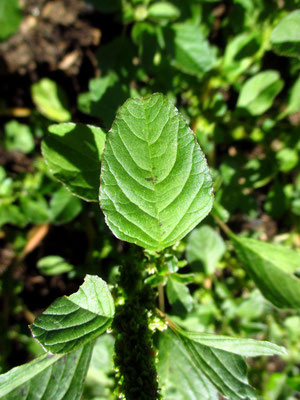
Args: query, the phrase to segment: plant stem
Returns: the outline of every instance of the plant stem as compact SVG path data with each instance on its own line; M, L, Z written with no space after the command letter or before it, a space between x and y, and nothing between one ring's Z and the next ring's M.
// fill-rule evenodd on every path
M212 214L214 218L221 228L229 237L233 235L233 233L231 229L230 229L226 223L225 223L219 218L217 216Z
M161 398L159 393L156 369L155 366L155 352L153 348L152 334L148 326L148 314L154 311L154 293L152 289L143 283L142 274L142 262L134 262L132 256L130 264L120 268L119 291L125 302L116 307L116 315L113 324L113 329L116 337L115 348L115 364L117 371L117 379L119 383L118 390L121 395L125 396L126 400L156 400Z
M159 284L158 286L159 302L159 308L163 313L165 310L165 306L164 295L164 291L163 284Z

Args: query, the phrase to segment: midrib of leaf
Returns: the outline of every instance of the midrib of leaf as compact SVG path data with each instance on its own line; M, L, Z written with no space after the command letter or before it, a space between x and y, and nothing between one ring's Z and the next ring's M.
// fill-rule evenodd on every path
M164 126L160 131L160 134L152 144L149 137L149 127L150 123L153 123L159 114L159 110L151 122L147 122L147 116L145 111L145 107L143 106L144 116L145 122L145 130L147 134L147 139L146 141L147 145L152 177L154 197L155 197L154 206L157 214L156 218L158 223L158 228L160 235L159 246L164 242L166 242L181 221L186 215L191 207L195 198L201 190L204 182L204 179L198 191L192 199L190 204L186 211L181 218L173 228L163 240L162 224L160 216L160 213L169 207L180 196L185 189L185 187L191 177L192 163L194 151L196 145L194 136L191 137L191 141L194 145L193 150L191 153L191 162L189 166L189 174L186 175L186 179L183 185L181 190L174 199L173 199L160 211L157 204L158 203L157 196L156 185L162 183L171 173L177 160L177 151L176 156L173 165L167 176L162 179L161 181L157 182L156 181L155 175L152 162L152 158L151 146L158 141L161 135L166 124L167 124L169 120L168 118ZM151 106L151 108L155 107L159 99L157 99L156 103ZM179 124L178 122L177 133L177 140L178 138ZM177 236L180 237L181 233ZM144 105L144 98L143 100L143 105ZM188 228L185 230L189 230L189 226ZM129 113L131 112L127 109ZM194 134L191 132L192 136Z
M162 235L160 215L159 210L157 204L156 180L155 178L153 165L152 160L152 154L150 145L149 134L149 123L147 120L147 118L144 105L144 100L143 102L143 107L145 122L145 128L147 135L147 145L151 170L153 186L154 186L153 190L154 194L154 205L156 212L156 216L158 223L158 228L160 236L159 245L161 245L162 241ZM152 124L159 114L159 109L155 117L151 122ZM162 128L162 129L159 136L156 140L156 141L159 139L164 128ZM157 103L159 99L157 99L155 104L151 106L154 107Z

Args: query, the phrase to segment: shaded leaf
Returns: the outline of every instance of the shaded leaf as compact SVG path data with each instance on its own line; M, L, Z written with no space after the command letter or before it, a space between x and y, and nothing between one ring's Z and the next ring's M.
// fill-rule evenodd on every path
M197 266L197 262L201 261L204 265L206 273L211 274L213 273L219 260L221 259L226 249L225 244L222 238L214 229L207 225L202 226L202 227L194 229L192 233L189 235L188 242L186 250L186 254L188 262Z
M173 400L218 400L218 393L214 387L200 369L195 367L194 363L184 346L177 336L168 330L160 333L159 341L158 368L159 383L162 388L162 394L164 399Z
M254 61L254 57L259 49L259 43L258 38L256 32L244 32L234 37L226 47L222 65L225 74L227 79L234 82L236 78L246 70Z
M46 162L52 174L67 187L70 192L88 201L98 201L98 197L100 177L100 162L105 140L105 134L102 129L94 126L70 123L62 123L64 124L53 125L49 127L50 134L42 141L42 151Z
M214 53L208 42L205 38L201 28L189 23L177 23L165 29L164 34L165 32L166 49L172 57L172 61L177 68L188 74L198 76L213 68L216 62L216 58Z
M155 94L149 97L141 99L130 99L121 107L112 128L107 137L103 159L101 175L100 197L101 207L106 217L106 221L113 232L120 239L135 243L150 250L161 250L172 245L182 238L208 214L212 206L213 198L211 177L204 157L192 131L188 128L184 120L170 102L162 94Z
M114 120L118 107L128 98L128 92L127 87L121 84L118 74L110 71L107 75L97 78L91 79L89 82L89 91L85 93L80 94L78 98L78 105L80 110L85 113L95 116L104 122L105 127L109 128Z
M300 266L300 254L287 248L247 238L241 238L231 234L231 238L236 252L244 267L249 273L264 296L275 305L280 308L300 308L300 281L295 276L291 275Z
M20 10L20 6L18 0L1 0L0 5L0 40L5 39L16 32L19 26L22 19L22 15Z
M178 310L179 309L183 307L187 311L191 311L193 306L193 299L189 291L189 290L185 284L180 282L172 277L171 273L168 278L167 286L166 289L169 302L171 303L173 307Z
M242 87L238 98L237 107L247 110L250 114L254 116L262 114L266 111L272 106L274 99L283 87L283 83L278 72L271 70L260 72L246 81Z
M71 221L81 212L82 208L82 204L80 199L73 196L63 185L60 189L55 192L51 199L50 204L50 209L52 221L56 223L66 223Z
M88 368L94 343L89 343L74 352L64 355L60 355L50 356L46 354L24 365L14 368L5 374L0 375L0 400L26 400L30 399L39 400L45 399L50 400L80 400L84 381Z
M38 82L34 83L31 88L32 97L33 101L38 109L42 115L51 120L59 122L63 122L71 120L71 115L67 108L67 102L65 93L62 90L55 82L47 78L43 78Z
M291 56L300 57L300 10L295 10L282 19L272 32L271 37L271 42L274 50L278 53L285 56Z
M291 114L296 113L300 111L300 77L299 77L294 84L291 89L289 93L289 96L287 106L285 110L280 114L279 118L283 118L288 115Z
M0 227L8 223L11 224L22 227L26 226L27 220L22 211L17 205L11 204L0 204Z
M235 354L208 346L203 345L192 340L181 334L178 335L168 330L168 336L171 341L173 347L178 347L188 361L191 367L201 375L205 376L215 388L230 400L241 400L256 399L254 389L248 384L247 375L247 368L243 358Z
M111 324L114 314L114 303L111 295L106 283L100 278L96 276L87 275L83 284L77 292L68 297L62 297L54 301L54 303L37 318L31 326L33 335L49 353L65 353L76 349L80 347L84 344L96 338L105 331Z
M36 194L35 196L31 197L24 196L20 197L20 201L21 209L28 221L35 224L40 224L48 222L51 220L51 214L46 200L41 194Z
M113 360L114 354L114 347L115 341L113 336L109 334L102 334L96 341L93 350L92 356L87 374L85 384L85 392L87 393L86 397L90 398L91 395L95 396L95 400L100 396L99 400L100 399L105 399L109 398L109 393L111 393L112 387L114 383L113 375L114 371L114 364Z

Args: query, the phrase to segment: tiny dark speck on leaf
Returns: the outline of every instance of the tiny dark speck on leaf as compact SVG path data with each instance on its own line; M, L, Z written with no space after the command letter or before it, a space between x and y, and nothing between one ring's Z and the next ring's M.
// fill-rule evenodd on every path
M154 184L158 183L157 182L157 176L153 176L155 177L148 177L144 179L147 181L153 181Z

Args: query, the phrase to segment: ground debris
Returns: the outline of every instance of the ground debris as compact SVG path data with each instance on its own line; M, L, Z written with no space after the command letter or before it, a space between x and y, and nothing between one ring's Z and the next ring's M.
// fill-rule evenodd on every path
M62 69L69 75L75 75L79 72L85 52L89 47L99 45L101 34L100 30L92 26L90 22L84 19L85 11L85 3L80 0L59 0L42 2L38 0L29 0L24 2L24 12L25 16L18 32L7 40L0 44L0 57L4 62L5 67L1 69L0 74L13 73L18 73L22 75L29 73L35 70L39 64L48 66L51 71Z

